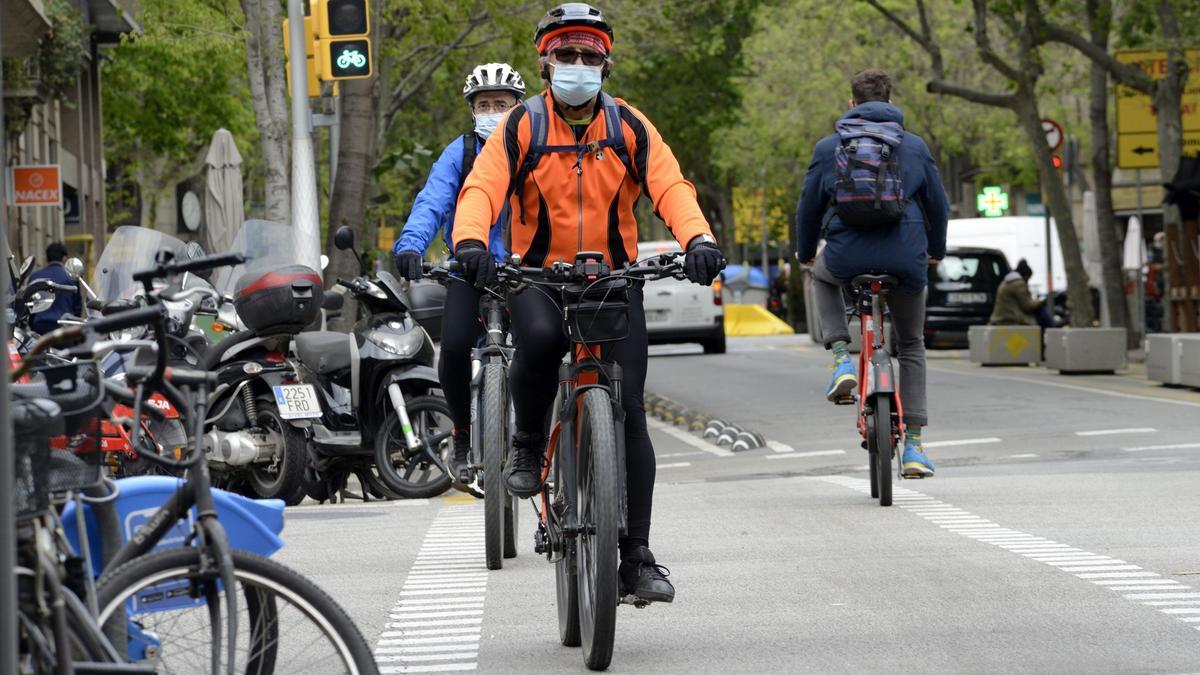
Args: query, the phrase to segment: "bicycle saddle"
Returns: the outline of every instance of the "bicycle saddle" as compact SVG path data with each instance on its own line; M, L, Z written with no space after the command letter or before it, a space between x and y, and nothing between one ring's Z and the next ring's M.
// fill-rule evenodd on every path
M897 277L889 274L882 274L878 275L870 274L862 274L854 277L851 283L854 288L861 290L868 288L878 282L884 291L898 285L899 281Z

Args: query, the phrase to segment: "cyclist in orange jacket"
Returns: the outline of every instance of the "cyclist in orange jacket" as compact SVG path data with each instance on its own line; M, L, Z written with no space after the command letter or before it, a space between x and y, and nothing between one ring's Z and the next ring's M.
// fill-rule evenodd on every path
M695 187L682 177L678 161L651 123L635 108L600 91L611 68L612 30L598 9L582 3L568 3L554 8L539 22L535 38L547 90L508 112L498 125L502 140L486 144L460 194L454 232L455 254L468 281L481 286L495 275L494 261L487 249L489 227L511 201L511 251L521 256L525 266L547 266L558 260L572 262L579 251L601 251L614 268L636 259L638 227L632 209L643 191L686 252L685 264L690 281L709 286L720 271L723 258L696 198ZM510 494L530 498L540 490L545 451L545 424L555 396L559 363L569 347L557 303L542 292L525 291L509 298L516 352L511 372L516 420L513 455L505 476ZM641 289L630 290L629 336L623 341L604 344L604 357L615 361L623 368L622 399L625 415L628 512L628 536L620 541L622 591L650 601L671 602L675 590L648 548L655 459L645 420L643 392L647 363L647 337Z

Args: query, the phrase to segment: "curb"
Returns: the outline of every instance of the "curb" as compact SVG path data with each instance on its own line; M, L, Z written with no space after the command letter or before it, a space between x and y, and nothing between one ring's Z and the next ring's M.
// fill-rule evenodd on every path
M647 392L644 397L644 405L647 413L667 423L684 428L691 432L696 433L704 440L719 447L728 446L729 450L736 453L766 447L766 439L762 434L748 429L742 425L719 419L689 408L668 398Z

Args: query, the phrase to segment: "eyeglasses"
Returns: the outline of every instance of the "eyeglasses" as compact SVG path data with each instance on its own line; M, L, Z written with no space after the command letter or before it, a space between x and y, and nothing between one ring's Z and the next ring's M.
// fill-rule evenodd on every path
M502 113L507 111L513 104L509 102L501 101L489 102L485 100L473 105L473 110L478 113Z
M580 59L584 65L595 67L600 66L605 62L605 55L592 51L583 51L576 49L565 49L555 49L550 52L552 58L555 63L563 65L569 65L574 64Z

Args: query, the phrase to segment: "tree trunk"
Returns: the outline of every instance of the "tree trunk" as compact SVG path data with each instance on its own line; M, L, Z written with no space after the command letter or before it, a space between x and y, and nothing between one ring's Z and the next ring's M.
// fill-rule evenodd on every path
M1113 208L1108 117L1108 72L1101 64L1091 63L1091 72L1089 114L1093 143L1091 162L1094 176L1096 208L1105 300L1111 322L1114 327L1130 327L1130 319L1124 290L1123 257L1121 238ZM1111 0L1087 0L1087 9L1091 41L1101 49L1107 50L1111 20ZM1129 346L1136 347L1137 337L1134 331L1128 331Z
M1188 66L1182 50L1175 47L1167 52L1168 64L1166 76L1157 82L1154 98L1156 113L1161 179L1164 183L1172 180L1178 170L1182 154L1182 95L1187 76ZM1195 255L1193 247L1186 241L1180 210L1175 203L1163 203L1163 230L1166 235L1164 254L1167 258L1167 295L1165 302L1164 329L1169 332L1180 330L1188 323L1179 310L1187 308L1190 303L1171 300L1173 287L1186 287L1183 271L1184 263L1172 265L1172 256L1177 262L1181 255L1184 260ZM1168 27L1170 14L1168 0L1162 0L1160 11L1160 22L1164 35L1178 44L1178 25L1172 30Z
M263 3L258 0L241 0L246 22L246 45L249 82L264 171L266 219L287 224L290 220L290 197L288 137L288 108L285 90L281 40L279 36L281 23L279 6L272 0Z
M341 120L336 177L331 196L327 247L330 263L325 273L326 285L331 285L338 277L351 278L359 274L358 262L350 251L338 251L333 244L333 236L339 226L346 225L354 229L356 246L361 252L366 244L365 235L368 230L364 225L368 188L371 182L371 172L376 163L375 122L377 118L378 91L376 78L362 80L349 80L340 82L341 98ZM356 319L357 307L348 298L341 317L334 325L333 330L348 330ZM384 252L384 267L391 269L391 250Z
M1089 279L1083 263L1068 196L1061 180L1052 162L1051 153L1045 139L1035 94L1028 82L1019 84L1016 112L1030 148L1039 174L1046 203L1054 220L1062 252L1068 287L1068 303L1072 327L1086 327L1092 325L1094 317L1089 288ZM1048 249L1051 242L1045 242Z

